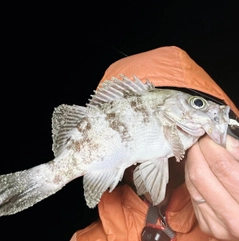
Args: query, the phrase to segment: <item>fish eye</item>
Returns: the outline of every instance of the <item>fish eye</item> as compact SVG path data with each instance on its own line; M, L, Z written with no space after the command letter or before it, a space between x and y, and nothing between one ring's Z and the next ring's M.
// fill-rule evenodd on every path
M189 98L189 105L190 103L192 107L196 109L205 109L207 106L207 102L204 98L197 96L193 96Z

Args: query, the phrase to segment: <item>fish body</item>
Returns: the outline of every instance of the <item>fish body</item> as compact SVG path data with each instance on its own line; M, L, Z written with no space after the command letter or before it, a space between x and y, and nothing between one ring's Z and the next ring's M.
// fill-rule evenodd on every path
M123 76L123 80L114 78L110 81L106 81L95 93L86 107L74 105L61 105L54 110L52 120L53 150L55 157L52 161L26 170L0 176L0 215L7 215L16 213L29 207L60 190L65 185L74 179L83 176L84 192L87 205L91 208L95 207L106 190L112 191L122 178L126 167L139 163L134 172L134 180L138 194L149 192L155 205L159 203L164 199L166 187L168 180L168 158L174 156L178 162L184 157L185 151L197 141L200 137L206 133L218 144L225 145L226 136L229 119L228 115L230 108L224 105L218 105L199 96L193 96L177 90L167 89L157 89L150 82L143 83L137 78L133 81Z

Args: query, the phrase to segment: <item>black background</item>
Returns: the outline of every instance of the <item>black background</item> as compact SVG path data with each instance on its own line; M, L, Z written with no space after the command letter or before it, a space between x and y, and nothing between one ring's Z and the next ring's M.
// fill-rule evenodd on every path
M1 26L1 104L1 163L0 174L22 170L48 161L53 159L51 133L51 118L54 107L60 104L72 104L85 105L107 67L112 63L126 55L130 55L163 46L175 45L187 51L190 56L209 73L212 78L218 83L239 107L238 89L239 71L238 65L239 21L238 15L239 7L236 1L141 1L79 2L75 5L41 5L11 6L5 9ZM68 241L76 230L83 228L97 218L97 209L89 209L86 205L83 195L82 178L78 178L67 185L59 192L35 205L35 206L17 214L0 218L0 240L45 240Z

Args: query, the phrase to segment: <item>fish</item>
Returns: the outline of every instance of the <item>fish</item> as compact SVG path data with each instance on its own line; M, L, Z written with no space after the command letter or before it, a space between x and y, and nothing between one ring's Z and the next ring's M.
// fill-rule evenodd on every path
M62 189L66 184L79 177L83 177L84 197L89 208L94 208L99 203L104 192L112 192L122 179L125 169L133 165L137 165L133 175L134 182L139 195L149 192L155 205L159 204L164 198L169 177L168 162L169 157L175 157L178 162L184 158L186 150L192 146L201 136L208 134L217 144L225 146L230 107L226 105L216 103L197 95L192 95L181 91L168 88L157 88L148 79L144 82L135 76L133 80L122 75L120 79L115 77L102 83L91 96L88 103L84 106L62 104L55 108L52 115L52 150L54 154L54 159L28 169L7 174L0 175L0 216L15 214L28 208Z

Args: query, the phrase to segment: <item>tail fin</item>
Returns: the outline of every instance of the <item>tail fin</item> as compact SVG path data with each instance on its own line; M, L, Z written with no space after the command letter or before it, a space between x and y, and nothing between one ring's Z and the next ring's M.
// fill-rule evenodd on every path
M14 214L30 207L42 200L53 194L59 190L64 186L62 183L55 179L54 175L50 169L48 164L43 164L27 170L21 171L0 176L0 216L9 215Z

